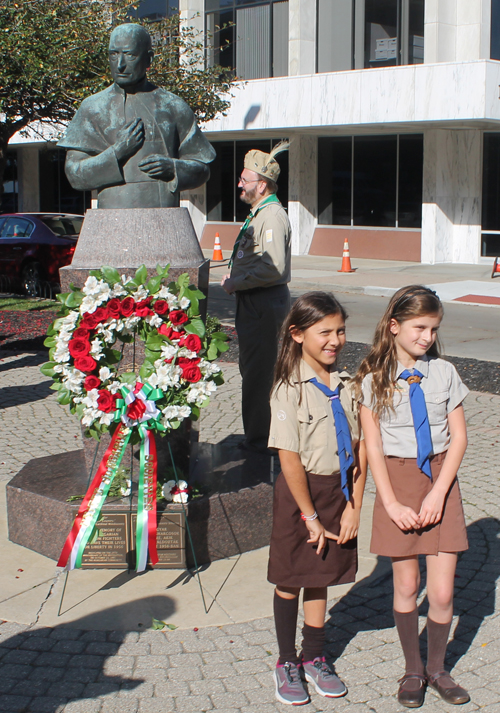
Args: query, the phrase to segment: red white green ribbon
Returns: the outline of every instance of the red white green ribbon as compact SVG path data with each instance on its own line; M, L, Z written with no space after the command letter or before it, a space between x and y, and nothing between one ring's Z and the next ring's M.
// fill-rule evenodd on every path
M156 495L157 487L157 456L154 432L167 430L160 422L161 413L156 406L155 401L163 397L163 392L146 384L138 384L133 392L124 384L121 389L122 398L117 399L114 420L120 422L114 434L79 510L58 562L58 566L72 569L80 567L84 550L93 532L112 482L115 476L134 428L138 430L141 437L136 534L136 571L140 572L145 570L149 559L154 566L158 561L156 541L157 529ZM136 420L127 413L131 404L136 400L141 401L144 407L142 415Z
M89 488L81 504L72 528L67 538L57 565L61 567L65 567L69 570L80 567L84 550L93 531L112 482L115 476L133 431L120 423L114 434Z

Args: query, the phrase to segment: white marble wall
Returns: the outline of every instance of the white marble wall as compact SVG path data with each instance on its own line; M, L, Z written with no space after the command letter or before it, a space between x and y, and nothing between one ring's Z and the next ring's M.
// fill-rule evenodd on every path
M294 76L308 74L313 74L316 70L316 4L314 0L289 0L289 75Z
M17 152L18 178L18 207L20 212L39 212L40 208L39 181L39 148L36 146L24 146L19 148Z
M425 34L424 57L425 63L460 61L467 61L489 58L489 44L491 0L425 0Z
M422 237L421 261L430 264L445 262L460 263L478 263L480 254L481 222L481 174L482 158L480 130L446 130L435 129L424 132L424 159Z
M292 254L307 254L311 244L317 221L316 216L317 194L317 137L309 135L296 135L291 137L291 143L289 151L289 197L288 212L292 229Z
M181 192L180 197L180 206L188 208L198 240L201 241L203 230L206 220L206 185L190 190Z

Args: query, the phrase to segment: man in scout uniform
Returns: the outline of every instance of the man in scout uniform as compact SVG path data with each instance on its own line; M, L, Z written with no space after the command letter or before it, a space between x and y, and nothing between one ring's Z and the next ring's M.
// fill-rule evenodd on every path
M251 150L245 155L244 166L238 184L241 190L240 199L251 206L249 215L242 227L235 243L229 265L231 272L223 277L221 284L225 291L236 296L236 317L235 324L239 341L239 365L242 378L242 412L245 440L241 447L246 450L266 453L270 422L270 409L269 402L274 366L276 361L279 330L290 307L290 296L287 284L290 280L291 248L290 244L291 230L287 214L276 196L277 184L280 168L274 157L290 145L286 142L282 142L273 148L270 154L257 150Z

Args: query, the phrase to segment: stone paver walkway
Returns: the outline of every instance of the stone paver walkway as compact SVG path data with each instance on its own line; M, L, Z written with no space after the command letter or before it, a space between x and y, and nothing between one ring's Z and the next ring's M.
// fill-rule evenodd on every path
M268 713L289 709L275 702L271 673L278 655L271 618L261 618L247 623L191 630L128 632L90 632L75 627L37 628L4 621L0 626L0 711L11 713L155 713L216 711L220 713ZM449 647L449 663L460 682L470 690L472 701L459 710L500 713L498 678L500 654L500 621L497 598L500 563L500 488L498 480L498 457L500 438L500 396L474 392L465 400L470 444L460 474L471 549L460 558L457 574L454 637ZM331 701L315 695L304 711L345 711L349 713L392 713L403 710L394 697L398 678L403 674L403 660L391 616L391 579L380 564L371 576L357 583L348 594L329 602L328 652L349 690L347 697ZM0 360L0 418L1 480L10 479L30 458L79 448L79 427L64 407L59 407L47 381L37 370L44 356L21 355ZM216 443L242 432L239 414L239 378L236 365L225 365L227 382L201 420L201 439ZM430 690L423 710L431 713L451 710ZM425 580L423 576L420 598L421 628L425 623Z

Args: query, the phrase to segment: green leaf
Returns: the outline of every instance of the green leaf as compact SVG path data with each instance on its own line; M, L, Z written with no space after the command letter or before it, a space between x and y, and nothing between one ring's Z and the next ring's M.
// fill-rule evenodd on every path
M214 332L211 334L211 338L214 339L222 341L226 341L228 340L228 336L223 332L217 331L219 332Z
M173 631L177 629L178 627L176 625L170 624L166 624L167 628Z
M213 382L218 386L222 385L224 382L224 377L222 372L217 372L219 373L214 374L212 378Z
M148 378L154 371L155 370L153 365L149 360L145 360L142 365L140 369L139 374L140 377L143 381L148 379Z
M207 360L212 361L216 359L218 355L218 351L217 347L216 342L212 341L209 346L207 353Z
M63 386L63 387L59 389L57 399L59 403L63 405L67 405L71 402L73 394L67 388Z
M124 373L120 375L119 379L120 381L128 386L135 386L136 380L137 382L136 375L134 372L124 372Z
M46 376L52 377L54 373L54 367L56 366L56 362L49 361L40 366L40 372Z
M95 270L89 270L89 275L92 276L96 277L98 279L102 279L102 275L100 270L93 269Z
M187 333L192 333L196 334L202 338L204 337L205 333L205 326L202 320L198 318L190 320L190 323L183 325L184 328Z
M170 268L170 265L168 264L164 267L162 268L160 264L157 264L156 269L158 274L161 278L165 278L169 275L168 274Z
M140 285L145 283L147 279L147 269L145 265L143 263L138 269L135 274L135 282L139 285Z
M121 351L122 350L110 349L109 348L104 350L105 360L106 364L116 364L120 362L122 356Z
M54 383L50 385L49 389L51 390L58 391L63 387L62 383L55 381Z
M106 266L101 268L102 275L105 281L112 286L117 283L121 282L120 278L120 274L116 268Z
M160 286L162 281L162 277L160 276L156 276L158 277L152 277L147 284L147 288L149 292L153 294L157 292Z
M71 292L68 297L66 301L66 306L72 309L76 307L80 306L83 300L83 294L80 292Z
M184 288L184 289L189 287L190 278L188 273L183 273L177 278L176 283L179 288Z
M156 630L163 630L167 626L166 623L153 617L152 622L151 629Z
M43 343L44 343L44 345L50 348L51 347L55 347L56 343L56 338L54 337L46 337Z

